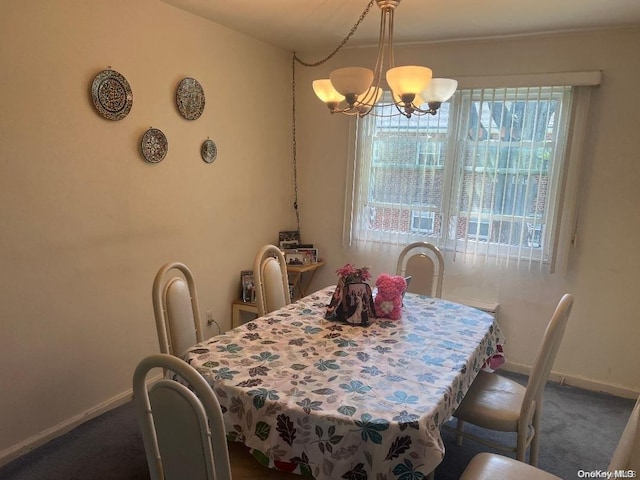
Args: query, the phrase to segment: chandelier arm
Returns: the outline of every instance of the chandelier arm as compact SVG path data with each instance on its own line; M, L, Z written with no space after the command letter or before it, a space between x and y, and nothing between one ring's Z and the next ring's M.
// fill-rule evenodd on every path
M388 12L389 18L388 46L389 54L389 69L393 68L395 67L394 50L393 40L394 36L394 16L395 10L391 8Z
M374 78L376 78L376 85L379 86L380 85L381 75L384 63L385 51L385 41L388 34L385 10L382 10L381 14L379 36L378 44L378 48L374 73Z
M430 102L428 105L429 105L429 109L422 109L418 107L414 107L414 114L419 115L429 114L432 115L436 115L441 104L440 102ZM437 106L431 104L435 104L437 103Z
M297 56L295 52L293 53L293 57L295 61L306 67L316 67L321 65L325 63L335 55L350 39L355 33L358 28L369 12L371 8L375 2L375 0L370 0L368 4L360 16L347 35L335 49L326 57L316 62L306 62L301 59Z
M396 109L400 115L402 115L408 118L412 117L411 116L411 112L403 111L404 105L399 105L398 102L394 101L393 100L393 104Z
M385 41L387 34L387 30L385 10L381 10L378 45L372 86L366 93L362 99L357 102L357 104L365 109L373 108L375 102L379 97L379 93L382 89L381 85L382 81L382 72L384 63L385 51L384 53ZM361 111L359 114L361 117L365 115Z

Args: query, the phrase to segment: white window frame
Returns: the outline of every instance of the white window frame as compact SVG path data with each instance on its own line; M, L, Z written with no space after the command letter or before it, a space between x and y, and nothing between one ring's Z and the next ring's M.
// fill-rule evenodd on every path
M439 141L418 141L417 145L416 160L416 165L420 166L441 167L445 166L442 157L442 150L443 142Z
M411 233L424 234L433 234L435 226L435 213L430 211L416 210L412 209L411 211L410 224L409 228ZM414 223L416 219L422 220L426 219L431 221L431 228L427 228L415 227L415 223Z
M541 232L541 236L554 246L552 259L542 259L551 266L550 271L564 272L576 228L578 185L587 129L591 94L594 89L589 87L598 86L602 78L602 71L551 74L513 75L459 78L459 89L538 86L551 85L571 85L575 87L574 99L570 109L573 120L567 144L567 154L561 171L557 173L561 188L557 189L556 197L550 198L556 205L554 214L543 222L536 218L534 224ZM345 212L344 240L346 245L355 248L372 248L373 243L366 247L368 242L405 244L411 238L381 235L378 231L375 236L368 239L359 238L357 232L358 220L357 216L358 194L363 185L368 181L367 166L357 164L356 155L362 147L352 144L356 149L350 153L351 166L348 170L347 183L347 198ZM443 191L442 215L451 220L453 211L449 204L452 196ZM441 236L446 235L446 230L451 228L451 224L441 223L439 230ZM450 164L445 164L444 169L446 173L452 168ZM448 148L455 147L455 140L450 140ZM549 223L555 222L555 228L549 229ZM448 244L441 246L449 251ZM353 132L357 135L359 124ZM529 256L529 262L537 260ZM371 209L365 204L364 208Z

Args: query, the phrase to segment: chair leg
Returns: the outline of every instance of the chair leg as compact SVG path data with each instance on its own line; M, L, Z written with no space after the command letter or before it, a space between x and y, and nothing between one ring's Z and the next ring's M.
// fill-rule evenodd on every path
M462 433L464 428L464 421L460 419L457 419L456 431L460 433L456 433L456 445L460 446L462 445L463 437Z

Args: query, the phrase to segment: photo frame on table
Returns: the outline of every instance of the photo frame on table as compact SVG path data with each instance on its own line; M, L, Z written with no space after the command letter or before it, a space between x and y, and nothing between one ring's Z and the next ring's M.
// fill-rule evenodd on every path
M305 256L304 253L300 253L296 250L290 250L285 253L285 260L287 265L304 265Z
M284 251L289 250L296 249L298 245L298 241L296 240L289 240L287 241L280 241L280 249Z
M304 255L303 264L313 264L318 262L318 249L314 248L296 248L296 252Z
M241 298L243 302L251 303L255 303L256 299L255 286L253 272L252 270L241 271L240 279L241 283Z
M282 250L287 249L299 244L300 242L300 232L296 230L297 231L279 231L279 245Z

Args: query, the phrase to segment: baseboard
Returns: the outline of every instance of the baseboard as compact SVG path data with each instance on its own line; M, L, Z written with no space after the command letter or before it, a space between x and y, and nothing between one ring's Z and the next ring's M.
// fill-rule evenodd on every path
M132 400L133 398L133 390L129 389L91 408L60 423L0 452L0 467L16 459L42 445L74 429L83 423L99 416ZM149 379L150 383L157 381L162 377L162 373Z
M564 385L568 385L590 391L607 393L619 397L633 399L637 399L640 395L640 390L617 385L604 383L578 376L570 375L554 371L549 374L549 380ZM527 365L507 361L502 368L507 371L520 374L529 375L531 367Z

